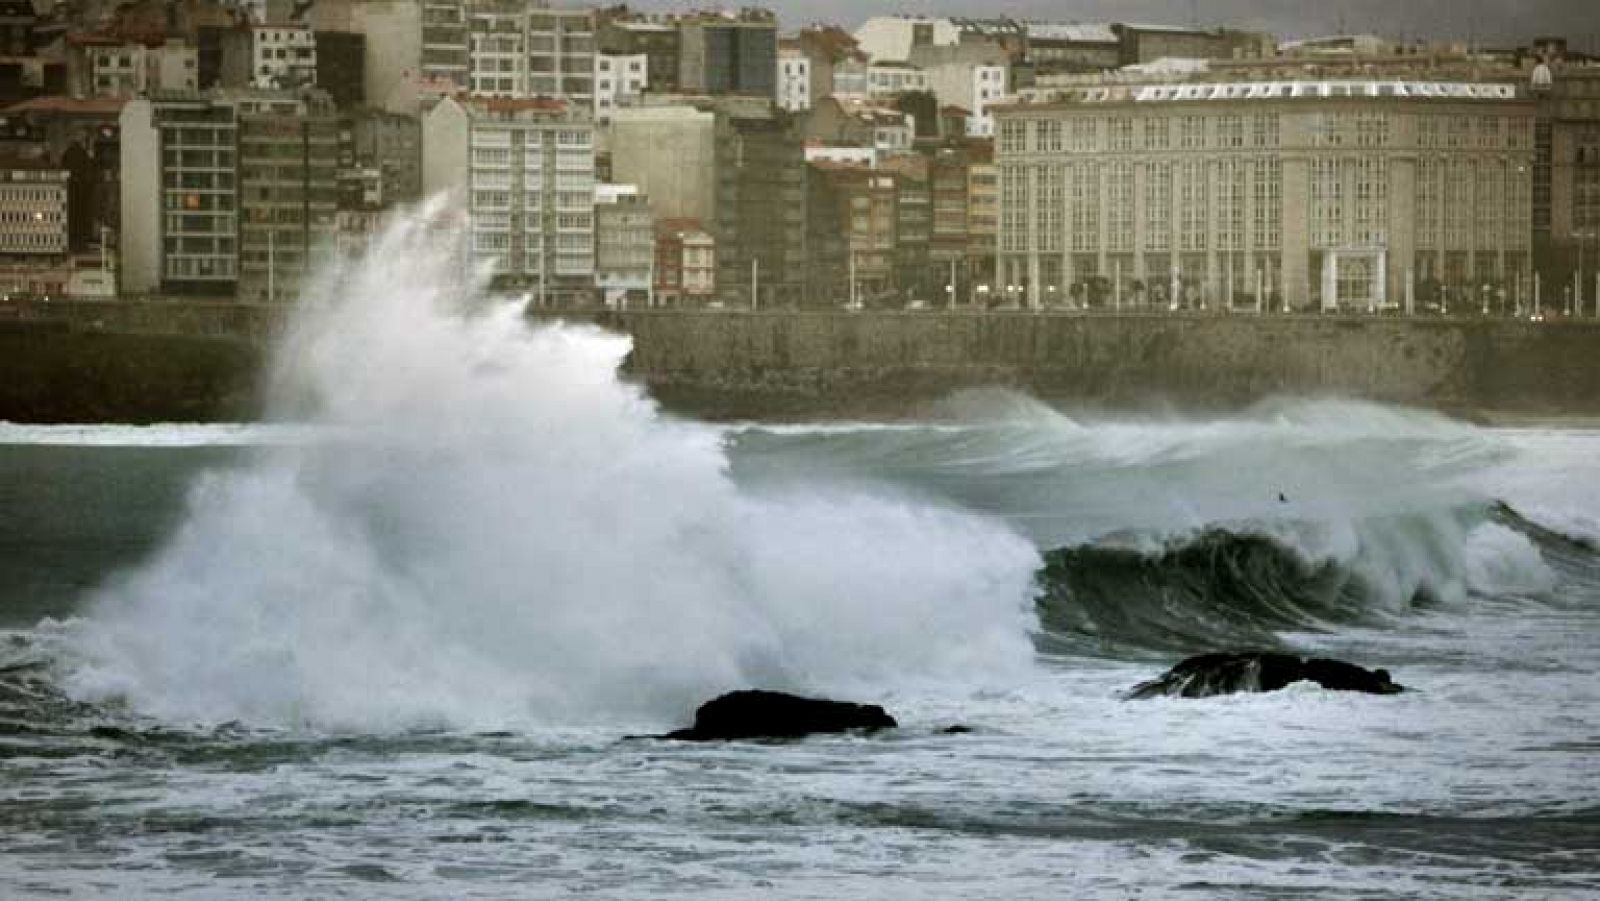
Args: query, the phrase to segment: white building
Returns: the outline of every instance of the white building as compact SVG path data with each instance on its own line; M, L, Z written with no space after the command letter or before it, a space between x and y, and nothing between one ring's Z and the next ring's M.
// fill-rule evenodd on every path
M601 122L609 122L613 110L619 107L636 105L644 93L648 83L648 58L646 54L621 55L595 54L594 86L595 118Z
M811 60L797 47L780 44L777 67L777 105L788 112L800 112L808 109L812 106L811 87Z
M994 133L994 121L990 111L991 107L1001 102L1007 93L1007 67L999 65L982 65L973 67L971 72L972 86L971 104L972 116L968 119L968 136L992 137Z
M469 257L474 266L488 266L498 286L524 288L541 303L587 299L592 293L595 268L595 160L592 121L582 107L546 98L477 98L461 101L445 97L423 119L424 192L452 191L463 197L470 222Z
M316 84L317 59L314 32L307 26L287 25L259 25L252 28L253 57L251 75L254 86L262 88L294 88Z

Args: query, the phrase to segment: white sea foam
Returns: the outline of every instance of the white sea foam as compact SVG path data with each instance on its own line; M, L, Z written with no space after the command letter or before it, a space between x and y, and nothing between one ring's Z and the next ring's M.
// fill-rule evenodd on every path
M957 674L966 685L1033 665L1026 630L1034 548L996 520L880 495L841 495L820 490L746 494L729 479L717 429L665 420L641 393L615 376L628 341L588 327L529 327L518 310L460 285L458 233L439 227L436 208L393 224L364 259L329 272L312 293L277 359L274 401L341 439L262 448L252 464L204 477L193 489L185 522L154 561L104 590L78 634L71 689L82 698L125 697L139 710L165 718L380 730L425 725L493 727L615 720L670 724L717 691L751 685L819 690L884 689Z
M288 424L230 423L217 424L173 423L141 425L73 424L43 425L0 422L0 446L9 445L107 447L246 447L305 442L322 437L317 431L308 427Z

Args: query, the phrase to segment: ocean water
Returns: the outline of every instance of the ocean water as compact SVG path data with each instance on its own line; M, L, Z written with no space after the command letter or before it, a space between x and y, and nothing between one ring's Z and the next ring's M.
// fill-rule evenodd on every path
M963 395L921 423L716 426L670 419L616 374L626 341L586 329L530 326L452 276L455 238L424 214L391 227L372 257L327 272L282 348L268 391L287 425L0 428L0 898L533 898L552 897L1015 898L1588 898L1600 883L1600 431L1483 429L1426 413L1325 399L1280 400L1225 419L1077 419L1012 394ZM1123 692L1192 653L1239 648L1286 649L1388 668L1409 692L1380 698L1308 688L1204 699L1123 700ZM625 738L682 726L715 693L754 685L884 704L903 724L892 732L771 743L685 744Z

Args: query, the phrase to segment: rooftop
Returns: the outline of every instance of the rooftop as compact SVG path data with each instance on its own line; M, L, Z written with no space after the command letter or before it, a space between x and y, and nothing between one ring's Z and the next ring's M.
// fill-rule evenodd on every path
M1366 98L1501 101L1519 99L1517 85L1504 83L1485 83L1365 80L1309 81L1267 81L1216 83L1128 85L1035 91L1025 95L1010 108L1036 103L1107 103L1128 102L1141 103L1172 102L1300 100Z

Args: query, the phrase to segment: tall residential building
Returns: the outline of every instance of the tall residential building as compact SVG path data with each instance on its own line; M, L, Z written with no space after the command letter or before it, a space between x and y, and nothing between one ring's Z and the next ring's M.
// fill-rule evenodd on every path
M463 89L469 87L468 66L468 29L467 0L420 0L420 63L423 76L431 80L448 81Z
M737 109L718 109L716 133L716 201L713 232L716 237L719 293L726 303L750 304L752 300L762 307L799 305L805 300L808 275L807 224L807 173L803 142L785 113L772 113L770 104L764 114L753 114Z
M562 98L584 108L594 103L595 13L587 9L550 9L546 3L529 0L423 0L421 30L422 75L431 80L449 82L476 95L517 98L538 97Z
M123 108L120 119L123 168L121 184L120 285L131 294L160 293L232 296L238 280L238 221L239 199L237 175L238 112L235 104L197 93L132 99Z
M594 216L595 162L592 119L563 102L549 99L477 98L460 101L445 97L426 116L422 124L425 192L456 191L465 199L470 224L468 256L475 266L488 267L497 287L525 289L539 303L586 302L593 293L595 238Z
M129 292L237 296L249 301L287 301L295 299L320 250L331 244L336 204L337 125L328 98L319 92L240 91L159 95L126 103L120 120L123 162L120 251L123 288Z
M1331 309L1393 307L1427 300L1529 298L1535 104L1511 84L1351 80L1114 85L1049 92L997 110L997 160L1000 176L999 278L995 287L1010 302L1040 305L1065 296L1097 303L1155 302L1216 308L1234 304Z
M238 107L239 263L238 294L241 300L279 302L296 300L307 276L334 241L338 200L338 122L331 99L319 91L296 94L254 92L233 98Z
M680 48L679 88L682 92L715 95L734 94L776 98L777 58L777 20L770 11L748 9L736 14L703 13L679 20Z

